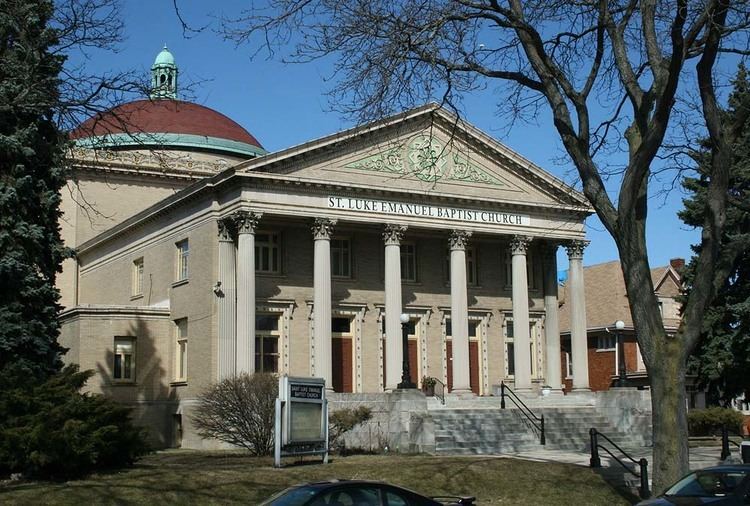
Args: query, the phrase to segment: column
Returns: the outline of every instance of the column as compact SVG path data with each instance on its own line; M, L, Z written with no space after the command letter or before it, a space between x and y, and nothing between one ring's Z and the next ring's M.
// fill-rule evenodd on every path
M532 238L528 236L515 235L512 239L510 244L512 256L512 303L513 317L515 378L514 385L517 392L531 391L531 364L529 318L528 285L527 272L527 258L526 254Z
M234 225L230 218L225 218L218 221L219 255L218 283L215 292L218 298L217 304L218 324L218 342L217 373L219 381L236 374L236 256L235 246L232 236Z
M588 351L584 279L582 260L584 248L588 245L588 241L570 241L566 246L569 259L569 274L568 278L570 307L571 347L573 374L573 390L589 391Z
M558 315L558 292L556 255L558 245L549 241L543 249L543 265L545 321L546 365L546 384L552 387L552 393L562 393L561 387L562 381L560 337Z
M238 211L233 217L238 235L237 246L237 324L236 365L237 373L255 373L255 313L256 309L255 292L255 259L254 234L261 215L247 211Z
M449 238L450 250L451 319L452 330L453 380L453 393L471 393L469 363L468 311L467 296L466 267L466 245L471 234L469 231L453 230Z
M314 326L313 336L314 352L314 367L313 376L325 379L326 389L332 391L333 387L332 380L332 361L331 320L332 316L331 303L331 264L330 241L336 221L325 218L316 218L312 227L314 239L314 298L313 302Z
M403 355L402 350L402 336L400 318L402 310L401 277L401 265L400 244L407 227L400 225L386 225L383 234L385 246L385 322L386 344L385 356L386 368L385 372L386 380L386 390L395 390L401 379Z

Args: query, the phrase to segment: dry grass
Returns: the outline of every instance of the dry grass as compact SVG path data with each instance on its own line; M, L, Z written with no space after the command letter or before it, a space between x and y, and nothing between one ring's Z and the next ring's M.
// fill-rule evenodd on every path
M314 464L313 458L302 464L289 463L282 469L273 469L271 459L246 457L243 453L227 452L218 453L171 450L150 455L130 469L114 473L94 475L85 480L62 483L38 482L0 485L0 503L7 505L47 504L83 506L104 505L142 505L183 504L217 505L234 504L258 504L275 492L297 483L334 478L352 478L381 480L412 489L425 495L459 494L476 496L478 505L625 505L630 504L589 468L565 464L532 462L502 458L480 457L378 456L333 457L329 465Z

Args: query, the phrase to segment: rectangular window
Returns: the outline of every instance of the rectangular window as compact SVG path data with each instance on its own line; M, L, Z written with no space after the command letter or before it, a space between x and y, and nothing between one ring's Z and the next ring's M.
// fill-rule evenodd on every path
M176 350L175 371L175 381L186 381L187 377L187 356L188 334L188 321L186 317L175 321L175 336Z
M261 314L256 316L255 358L255 372L278 373L279 343L280 334L279 329L279 317L271 314Z
M530 373L532 379L541 379L541 360L540 325L538 320L529 320L529 347ZM505 356L506 376L514 376L515 370L515 361L514 352L515 348L514 341L514 324L510 317L506 316L504 326Z
M255 237L255 266L256 272L269 273L280 273L280 246L279 235L274 233L258 233Z
M417 282L416 247L414 243L402 243L400 247L401 278L404 281Z
M471 338L476 338L477 334L478 322L476 321L468 321L468 336ZM452 322L449 318L446 322L446 336L452 336Z
M616 335L606 334L597 336L597 351L614 351L616 348Z
M466 265L466 276L467 284L471 286L475 286L478 284L477 269L477 252L476 247L467 247L465 251ZM447 254L446 269L448 277L448 282L450 282L450 249Z
M144 265L143 256L133 261L132 268L132 279L131 288L132 286L131 295L134 296L139 296L143 294L143 285Z
M120 382L135 382L135 338L129 337L116 337L114 343L114 353L113 376L114 380Z
M350 318L340 317L333 317L332 320L332 324L331 331L335 333L344 333L348 334L351 333L351 324L352 320Z
M177 256L176 267L176 281L182 281L188 279L189 272L188 268L189 262L189 241L186 239L176 243L176 252Z
M330 244L331 252L331 273L333 277L347 278L351 278L351 245L349 239L333 239Z

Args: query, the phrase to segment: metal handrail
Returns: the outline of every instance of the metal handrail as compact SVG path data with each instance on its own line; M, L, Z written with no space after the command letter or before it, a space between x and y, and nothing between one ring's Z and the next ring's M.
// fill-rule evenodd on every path
M505 397L509 396L510 400L518 407L521 412L540 433L540 445L546 445L545 424L544 415L536 416L531 410L515 393L515 392L502 381L501 384L501 409L506 409Z
M605 451L628 472L634 476L640 479L639 495L643 499L649 498L651 494L648 481L648 459L642 458L637 461L608 437L596 429L592 427L589 432L591 441L591 448L590 467L595 468L602 468L598 450L601 449ZM624 456L640 468L640 474L629 468L629 467L608 448L599 444L598 439L599 436L603 437L606 441L619 451Z
M733 440L729 439L730 432L726 424L722 424L721 428L722 448L720 458L722 460L726 460L731 454L729 443L731 443L741 449L741 444ZM732 432L732 435L740 436L744 440L746 437L736 432Z
M435 386L441 385L440 386L440 393L438 393L438 389L436 388L435 388L434 392L436 397L437 397L441 400L441 404L445 405L446 401L445 400L446 386L443 382L436 378L432 378L435 380Z

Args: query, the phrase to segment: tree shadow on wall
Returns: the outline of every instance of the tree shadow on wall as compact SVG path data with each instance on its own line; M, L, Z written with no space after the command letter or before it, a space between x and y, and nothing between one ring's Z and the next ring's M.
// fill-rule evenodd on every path
M159 448L170 446L173 439L173 416L176 411L178 399L169 385L171 375L169 365L173 359L174 352L172 345L172 324L168 317L146 320L137 316L122 333L115 333L108 337L112 341L106 345L105 359L96 363L96 370L101 383L101 390L104 395L118 402L131 407L131 418L134 424L146 428L149 442L152 446ZM122 339L124 343L133 342L135 356L132 360L132 378L115 378L115 343Z

